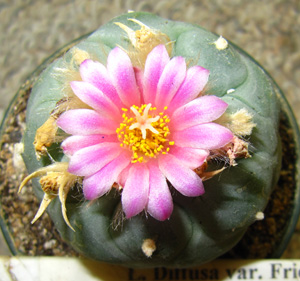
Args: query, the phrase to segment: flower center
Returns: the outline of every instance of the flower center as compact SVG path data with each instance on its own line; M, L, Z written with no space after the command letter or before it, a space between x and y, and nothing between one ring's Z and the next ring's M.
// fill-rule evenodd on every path
M131 163L141 162L139 163L146 162L151 158L155 158L159 154L165 154L170 150L169 146L174 145L174 141L169 141L168 137L170 134L168 124L170 120L167 115L163 111L158 114L155 114L156 108L151 106L151 104L144 104L139 107L134 105L130 109L131 111L125 108L121 108L124 112L122 116L123 120L116 132L121 143L120 146L130 149L133 153ZM166 110L167 106L163 109Z

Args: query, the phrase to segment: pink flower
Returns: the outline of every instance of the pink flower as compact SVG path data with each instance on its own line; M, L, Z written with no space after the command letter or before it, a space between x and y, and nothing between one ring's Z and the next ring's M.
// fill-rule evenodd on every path
M173 204L167 180L181 193L186 196L201 196L204 192L202 180L193 170L204 163L210 150L222 147L232 140L233 136L230 130L213 122L225 112L227 104L216 96L206 96L198 97L208 80L209 71L199 66L194 66L187 69L184 58L179 56L170 58L164 45L159 45L150 52L147 58L144 70L134 68L128 55L117 46L109 54L106 67L101 63L86 59L80 66L81 81L71 81L71 87L77 97L87 104L87 108L69 110L62 114L57 121L58 126L70 135L61 145L65 153L70 156L69 173L84 177L83 192L86 199L93 200L107 193L116 181L122 188L122 206L127 218L133 217L145 209L150 215L159 220L164 220L170 217L173 209Z

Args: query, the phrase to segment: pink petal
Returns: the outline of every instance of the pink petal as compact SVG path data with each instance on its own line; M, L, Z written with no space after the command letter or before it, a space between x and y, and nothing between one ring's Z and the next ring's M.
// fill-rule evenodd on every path
M112 187L113 183L117 181L118 176L125 167L129 164L131 160L130 156L126 150L124 152L101 169L101 170L89 177L85 177L83 183L83 191L84 195L87 200L93 200L100 197L109 191Z
M207 123L205 124L198 125L179 131L173 132L172 138L177 146L186 147L190 147L204 149L216 149L222 147L232 140L233 136L232 132L228 129L218 124L212 123Z
M203 89L207 82L209 77L209 71L206 69L202 67L198 66L194 66L190 68L187 71L185 79L173 99L170 103L168 107L168 112L171 112L177 108L191 101L197 97Z
M140 105L140 93L136 82L135 73L129 57L124 51L117 47L116 46L109 54L107 61L107 68L111 78L112 82L116 89L121 100L127 107L131 107L133 105Z
M115 88L112 83L106 68L104 65L99 62L93 61L88 59L81 63L80 68L80 74L82 78L83 81L90 83L96 87L101 91L120 109L123 105L121 101Z
M129 169L130 171L130 169L133 164L131 162L120 174L118 177L117 182L121 187L124 187L127 179L128 179Z
M69 137L62 142L61 146L64 151L64 153L68 155L72 155L77 151L83 148L97 144L104 142L118 142L117 134L111 135L98 134L98 135L78 136L79 135Z
M201 166L205 161L209 154L209 151L201 149L185 147L172 146L172 147L169 153L173 155L184 165L191 169L195 169Z
M139 164L141 163L132 165L129 171L128 178L125 184L122 194L122 206L127 218L134 216L141 212L146 206L148 201L149 187L149 171L146 164Z
M168 53L164 45L159 45L156 47L148 54L147 59L145 64L144 75L144 79L143 83L144 87L143 91L144 101L146 104L155 102L155 96L156 98L157 85L159 81L161 75L165 67L168 63L170 60Z
M101 143L93 146L86 147L74 153L74 154L71 158L69 163L69 167L68 171L73 174L80 176L90 176L95 173L101 169L107 164L118 156L123 150L118 143Z
M166 179L159 169L157 165L153 165L149 164L149 176L150 180L149 199L147 207L147 210L150 215L156 219L162 221L168 219L171 215L173 210L173 206L172 197L169 188L167 184Z
M114 134L119 126L119 123L113 120L105 118L93 110L87 109L77 109L71 110L65 112L59 117L57 121L57 125L68 134L79 135L102 134Z
M121 116L120 112L117 106L105 95L97 88L91 84L87 82L79 81L74 81L70 83L70 84L73 91L79 99L100 113L104 115L108 115L108 118L113 119L122 117Z
M143 91L143 71L140 69L136 67L134 67L134 71L137 85L140 93L141 93L141 97L142 97Z
M193 171L184 165L174 156L170 154L165 155L161 155L159 159L159 167L162 172L169 181L174 187L176 189L181 193L186 196L193 197L201 195L205 192L202 181L198 175Z
M157 93L155 102L155 106L161 109L168 105L177 91L181 85L186 75L186 66L185 59L179 56L171 59L164 69L159 80L157 87Z
M192 101L181 107L176 110L171 118L172 124L176 124L176 130L180 130L196 125L203 123L207 123L217 119L224 113L228 106L224 101L219 98L215 96L203 96Z

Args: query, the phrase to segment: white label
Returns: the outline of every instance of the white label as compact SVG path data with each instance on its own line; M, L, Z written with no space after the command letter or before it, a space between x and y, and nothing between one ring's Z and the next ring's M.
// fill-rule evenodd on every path
M41 280L46 281L55 280L57 281L62 280L66 281L70 280L101 281L159 281L163 280L167 281L172 280L184 281L195 280L210 280L235 281L239 280L264 281L281 281L300 280L300 260L216 260L202 266L189 268L168 268L136 269L106 264L84 259L57 257L0 257L0 280L15 280L19 281L28 280Z

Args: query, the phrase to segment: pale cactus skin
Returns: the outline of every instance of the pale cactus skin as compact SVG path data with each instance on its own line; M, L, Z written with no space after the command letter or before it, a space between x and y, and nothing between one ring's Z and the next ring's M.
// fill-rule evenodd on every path
M128 44L126 33L113 23L120 22L134 29L138 29L138 25L127 18L135 18L150 27L168 35L171 40L175 41L172 56L184 56L187 62L200 65L211 72L206 93L220 97L229 105L227 112L235 112L244 107L253 117L253 121L256 125L249 139L251 158L237 160L238 165L227 169L217 176L204 182L205 195L194 198L185 197L172 190L174 205L174 210L169 220L161 222L141 214L125 221L116 229L112 226L114 218L120 206L120 195L113 191L108 195L100 198L88 207L90 202L84 200L82 195L71 196L76 190L70 193L67 202L67 212L71 225L76 229L75 233L67 226L61 214L61 205L57 197L50 205L47 210L63 238L82 254L91 258L111 263L134 267L178 266L183 267L202 264L216 258L231 249L241 238L247 229L256 219L256 214L263 211L279 175L281 154L280 139L278 135L278 128L280 107L278 103L276 86L262 68L247 55L230 43L227 48L218 49L215 42L220 37L195 25L167 20L148 13L131 13L115 18L75 46L90 53L101 62L105 63L108 52L117 45L127 48ZM63 83L55 77L56 68L63 67L63 59L56 59L41 75L33 87L27 109L27 126L24 138L25 150L23 155L29 174L51 162L44 156L39 162L36 158L33 143L36 130L46 121L55 105L63 96L61 89ZM156 242L156 250L149 259L141 249L144 240L150 238ZM61 149L56 145L57 152L51 152L56 161L65 160ZM34 184L36 194L41 201L43 193L36 178ZM71 60L72 55L70 51L66 55L67 62Z

